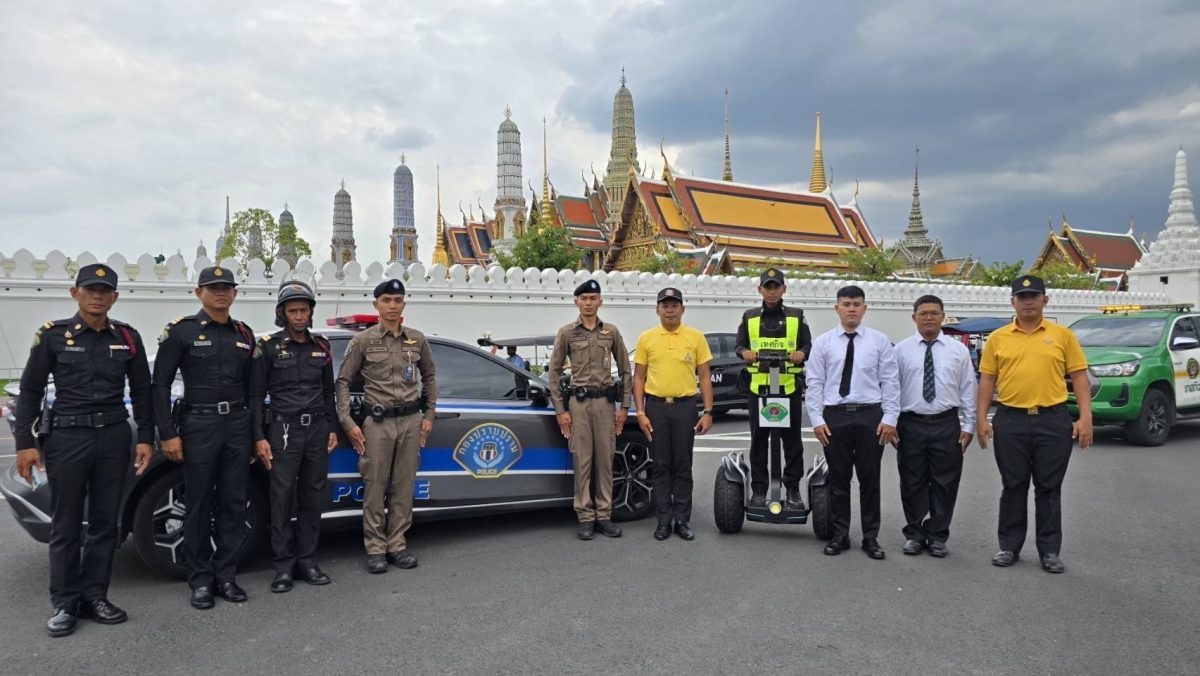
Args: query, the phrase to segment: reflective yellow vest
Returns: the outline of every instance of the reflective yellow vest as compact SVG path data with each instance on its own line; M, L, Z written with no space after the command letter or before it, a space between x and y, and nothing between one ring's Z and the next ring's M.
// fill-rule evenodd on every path
M755 354L763 350L784 350L790 354L798 349L798 341L800 318L793 316L785 316L786 335L782 338L761 337L760 333L761 329L761 317L751 317L747 321L750 348ZM803 367L789 364L780 375L780 384L785 395L789 396L795 393L798 375L803 374ZM769 384L769 373L765 370L760 372L756 363L747 366L747 370L751 375L750 389L752 394L765 393Z

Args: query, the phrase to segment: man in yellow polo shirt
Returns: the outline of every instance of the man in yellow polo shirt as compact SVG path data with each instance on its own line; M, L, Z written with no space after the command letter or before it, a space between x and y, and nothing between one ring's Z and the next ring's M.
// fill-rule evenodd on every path
M1036 543L1044 571L1061 574L1065 568L1060 558L1061 538L1061 487L1076 438L1082 450L1090 446L1093 438L1086 358L1075 335L1068 328L1045 320L1042 312L1048 301L1043 280L1027 274L1013 281L1011 302L1017 315L1012 323L993 332L987 340L980 363L977 417L978 440L984 449L995 432L994 452L1003 487L1000 501L998 531L1000 551L991 559L994 565L1007 568L1017 561L1027 533L1027 494L1031 477L1035 488ZM1073 423L1065 405L1068 395L1064 376L1070 377L1079 408L1079 420ZM998 403L991 425L986 418L996 388Z
M661 324L640 334L635 351L634 393L639 426L650 441L653 464L653 489L658 525L653 536L660 541L669 539L674 521L674 532L681 538L690 542L695 536L690 523L693 484L692 471L694 435L706 433L711 426L713 399L709 368L712 356L704 335L696 329L682 325L683 297L677 288L665 288L657 295L657 312ZM703 410L698 415L696 401L697 381L703 402Z

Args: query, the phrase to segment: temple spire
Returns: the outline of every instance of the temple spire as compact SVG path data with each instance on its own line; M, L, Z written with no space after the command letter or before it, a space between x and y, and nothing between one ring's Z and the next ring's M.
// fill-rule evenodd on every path
M731 163L730 142L729 113L728 101L729 95L728 89L726 89L724 98L725 110L725 134L724 163L722 176L722 180L732 182L733 176Z
M821 115L818 111L817 116L812 167L809 189L809 193L824 193L827 189L822 150L821 123Z
M543 187L541 203L541 217L540 224L544 227L548 226L552 224L551 213L549 180L548 177L548 157L547 122L545 116L543 119Z
M432 263L449 267L449 262L444 243L444 219L442 214L440 194L440 165L437 165L436 172L436 197L437 201L436 232L435 246L432 256Z
M906 236L924 236L928 233L923 223L923 215L920 202L919 177L919 146L915 148L914 175L914 181L913 194L908 226L906 230Z

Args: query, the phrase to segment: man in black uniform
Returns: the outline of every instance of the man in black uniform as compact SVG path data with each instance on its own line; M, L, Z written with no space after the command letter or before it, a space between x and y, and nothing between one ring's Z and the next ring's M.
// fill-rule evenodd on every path
M235 582L236 566L247 536L245 524L248 474L252 445L251 420L247 402L250 364L254 340L250 326L230 317L229 309L237 295L235 275L224 267L208 267L200 272L195 293L202 305L202 311L170 322L160 337L153 375L154 411L164 457L183 464L186 515L184 519L183 558L187 567L192 606L200 610L214 607L214 592L232 602L246 601L246 592ZM186 396L171 409L171 388L177 369L182 371Z
M328 468L328 454L336 447L334 385L331 350L326 340L309 332L316 303L312 288L300 281L285 281L278 291L275 323L284 329L258 341L253 356L250 381L250 406L257 456L269 473L269 493L271 509L271 543L276 575L270 586L272 593L292 590L294 570L308 584L325 585L331 580L318 566L316 556ZM264 405L264 397L270 397L269 411Z
M82 267L70 292L80 308L72 318L47 322L37 332L22 376L14 426L17 474L35 486L35 471L45 470L51 482L50 591L55 612L46 625L50 637L67 636L74 631L77 617L87 617L103 624L117 624L127 620L127 614L107 599L132 435L123 398L127 378L137 431L134 466L139 476L149 464L154 439L149 370L142 339L135 329L107 316L117 297L117 274L105 264L95 264ZM52 373L55 384L52 406L43 411L39 431L43 455L36 447L32 428ZM86 511L88 526L81 558L81 530Z
M764 339L783 339L791 365L780 377L784 393L790 400L789 410L793 412L790 426L783 431L782 438L786 462L783 474L783 483L787 490L787 509L803 509L805 505L798 485L804 474L803 446L801 437L803 389L801 366L811 350L811 334L801 309L784 306L783 299L786 287L783 273L776 268L769 268L761 274L758 290L763 299L762 306L744 311L737 333L736 353L746 361L751 402L768 384L768 373L758 371L756 361ZM749 417L752 436L750 452L752 493L751 507L764 507L769 478L767 446L770 435L760 432L758 412L753 405Z

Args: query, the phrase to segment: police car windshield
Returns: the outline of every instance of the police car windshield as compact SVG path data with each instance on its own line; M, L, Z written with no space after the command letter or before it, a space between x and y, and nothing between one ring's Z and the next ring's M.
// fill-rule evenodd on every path
M1070 326L1083 347L1151 347L1157 345L1161 339L1167 322L1165 318L1158 317L1154 318L1127 316L1107 316L1103 317L1086 318Z

